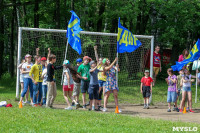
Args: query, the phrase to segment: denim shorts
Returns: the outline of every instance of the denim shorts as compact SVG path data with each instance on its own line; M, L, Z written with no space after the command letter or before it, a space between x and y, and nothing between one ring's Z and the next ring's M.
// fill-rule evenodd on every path
M99 86L100 87L102 87L106 85L106 81L98 80Z
M98 84L96 85L89 85L89 91L88 89L89 96L90 101L91 100L96 99L94 100L98 100L98 96L99 86Z
M174 102L172 103L176 102L177 96L177 95L176 91L168 91L167 100L168 103Z
M186 91L187 92L191 91L191 87L183 87L182 91Z
M81 80L81 93L85 93L88 92L89 85L90 81L85 81Z

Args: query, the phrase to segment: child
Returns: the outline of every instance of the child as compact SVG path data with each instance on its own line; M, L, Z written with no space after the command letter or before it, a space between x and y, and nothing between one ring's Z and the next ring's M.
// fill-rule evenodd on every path
M76 78L77 77L77 80L74 80L74 84L73 95L74 98L78 104L79 106L79 98L81 83L81 79L79 78L76 76L77 73L71 76L74 78ZM80 58L79 57L76 61L77 65L73 68L77 71L79 67L82 63L82 59Z
M25 57L26 62L22 65L22 73L24 76L24 80L23 78L24 84L24 88L21 94L20 102L22 102L24 97L28 90L29 87L30 92L31 104L33 104L33 84L31 79L29 75L29 73L31 69L31 68L33 65L31 62L31 57L33 57L29 54L28 53Z
M167 71L168 75L169 75L167 79L166 77L166 81L168 85L168 94L167 96L168 108L167 112L171 112L171 103L172 101L175 105L176 111L179 112L179 110L178 110L176 101L177 97L178 89L176 85L177 83L177 78L173 73L172 67L171 69L170 67Z
M25 59L26 58L23 58L20 65L19 64L18 69L20 69L20 78L21 90L21 94L22 94L24 87L24 80L23 82L24 78L24 74L22 72L22 67L25 62L26 62ZM23 100L23 103L28 103L28 98L29 90L28 88L26 95L26 101L24 102Z
M82 74L80 75L84 78L81 80L81 92L83 95L82 94L83 104L83 108L86 109L86 92L88 92L89 85L90 81L90 77L89 73L90 67L89 63L92 59L90 57L86 56L84 56L83 61L84 61L83 64L80 65L77 72L80 73Z
M33 107L35 107L39 105L40 106L41 106L42 92L42 81L43 83L42 76L42 65L40 64L41 60L41 57L37 55L33 58L35 58L35 63L32 67L30 73L29 71L29 75L33 82ZM37 96L38 90L39 92L38 98Z
M98 75L99 90L98 108L101 109L102 107L101 108L102 92L104 95L105 90L106 78L107 78L106 75L103 74L103 72L99 72ZM94 48L96 60L99 65L97 68L98 69L103 71L103 63L102 62L103 58L101 56L99 59L97 51L97 46L94 46Z
M47 88L48 86L47 96L46 107L48 108L52 108L53 103L57 94L57 90L56 83L54 79L54 70L61 69L64 67L62 66L55 66L55 68L53 64L56 62L56 56L54 54L50 54L49 57L49 63L47 67Z
M90 71L90 83L88 92L89 92L90 105L89 112L92 108L93 100L95 99L94 103L95 103L94 105L95 111L99 111L101 110L97 107L98 97L99 86L98 83L98 76L97 78L98 72L104 72L101 70L97 69L97 68L99 65L100 64L96 65L95 61L91 61L90 64L91 69L90 69L89 73Z
M68 107L64 109L68 110L72 110L72 107L70 105L70 101L69 103L68 97L70 98L72 102L74 102L77 106L77 104L72 95L74 84L72 76L69 69L68 70L69 62L70 61L66 60L63 62L63 65L65 65L65 69L63 73L64 75L63 91L63 94L66 101L68 105Z
M154 78L153 86L155 85L157 74L158 76L159 70L161 73L161 57L159 53L160 49L160 46L156 46L155 49L154 53L153 54L153 64Z
M45 68L43 69L42 76L43 81L42 84L42 94L43 96L42 95L43 103L42 101L43 106L46 106L46 96L48 88L47 87L47 62L45 62Z
M196 77L191 75L189 71L190 70L185 69L185 73L184 76L183 76L181 81L183 86L182 92L182 96L181 107L180 112L182 112L185 105L186 94L188 95L189 109L189 111L193 113L194 111L192 109L192 97L191 86L191 82L195 81L191 78L196 78Z
M105 89L104 102L104 107L102 111L105 112L107 111L107 108L106 108L109 96L111 95L109 94L113 92L113 94L115 102L116 107L118 107L118 91L119 89L117 85L116 77L115 73L116 75L116 71L119 71L119 67L118 65L114 66L114 65L117 61L119 59L115 58L115 59L110 65L110 60L106 58L104 58L102 62L103 62L104 66L104 72L106 75L107 76ZM123 112L120 110L119 108L119 112Z
M140 89L142 94L143 94L144 102L144 109L147 109L145 108L149 109L149 98L152 92L152 85L153 81L151 77L149 77L149 70L145 70L144 76L145 75L141 80L141 85Z

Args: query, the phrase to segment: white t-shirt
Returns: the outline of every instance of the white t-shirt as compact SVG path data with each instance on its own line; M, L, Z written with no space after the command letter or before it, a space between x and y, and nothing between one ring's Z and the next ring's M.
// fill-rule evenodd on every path
M68 68L66 69L65 69L63 73L64 75L64 81L63 85L68 85L68 82L67 77L65 73L67 72L69 74L70 80L70 85L75 83L72 82L74 82L71 74Z
M25 71L30 71L32 66L33 66L33 63L28 64L27 62L22 65L22 69L25 69ZM30 78L29 73L25 73L27 74L24 74L24 78Z
M43 78L44 77L43 80L42 85L47 85L47 68L44 68L43 72L42 73ZM43 75L44 75L44 76L43 76Z
M191 81L190 83L191 79L191 75L187 75L183 77L184 79L188 81L189 82L184 83L183 81L183 87L191 87Z

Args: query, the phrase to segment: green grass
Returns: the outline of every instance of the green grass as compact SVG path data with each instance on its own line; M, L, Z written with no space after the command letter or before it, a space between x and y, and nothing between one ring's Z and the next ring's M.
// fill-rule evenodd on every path
M0 82L0 101L6 101L9 103L13 104L13 108L8 108L0 107L0 132L139 132L137 133L144 132L172 132L172 127L198 127L200 130L200 124L178 122L174 122L162 120L157 120L146 118L142 118L124 115L117 115L113 113L101 113L78 110L67 111L62 109L33 108L30 106L25 106L21 109L18 108L18 103L15 99L15 80L8 77L4 77ZM137 87L120 87L119 96L119 103L128 103L141 104L143 100L142 101L142 96L139 90L139 86ZM166 104L167 92L167 86L163 81L159 81L156 85L153 90L153 96L154 104L162 102ZM61 86L58 85L58 94L56 98L56 103L65 103L64 99L62 95L62 91ZM113 97L111 95L109 103L113 101ZM200 105L199 103L192 105L196 107Z

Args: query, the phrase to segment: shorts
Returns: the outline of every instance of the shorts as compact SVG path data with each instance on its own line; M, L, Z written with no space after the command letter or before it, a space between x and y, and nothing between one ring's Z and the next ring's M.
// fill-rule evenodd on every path
M183 87L182 91L190 92L191 91L191 87Z
M85 93L88 92L89 85L90 81L85 81L81 80L81 93Z
M79 96L80 92L81 83L78 83L74 82L73 95L74 96Z
M143 86L142 89L143 94L143 98L147 98L145 97L149 98L151 94L150 91L150 86Z
M106 86L106 81L98 80L99 86L100 87Z
M99 85L89 85L89 91L88 89L89 97L90 100L96 99L94 100L98 100L98 97Z
M73 91L73 89L74 85L72 84L69 86L72 88L68 88L68 85L63 85L63 91Z
M172 103L171 102L175 103L177 98L177 94L176 91L168 91L167 100L168 103Z
M25 82L23 81L24 77L21 73L20 76L20 83L21 83Z
M160 68L161 67L153 67L154 74L157 75L158 75Z

